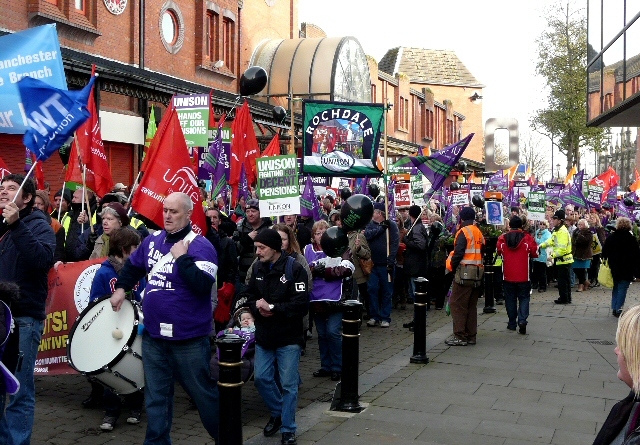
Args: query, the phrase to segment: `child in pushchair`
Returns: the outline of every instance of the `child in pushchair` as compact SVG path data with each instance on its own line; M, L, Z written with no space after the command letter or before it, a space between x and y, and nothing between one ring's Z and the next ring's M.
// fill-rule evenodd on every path
M242 361L241 372L243 382L247 382L252 376L254 369L255 343L255 330L254 319L249 309L245 307L240 307L236 312L230 322L230 326L217 334L216 338L220 338L228 334L233 334L243 338L245 341L242 347L241 356ZM211 375L214 380L219 380L219 355L216 353L212 355L210 366Z

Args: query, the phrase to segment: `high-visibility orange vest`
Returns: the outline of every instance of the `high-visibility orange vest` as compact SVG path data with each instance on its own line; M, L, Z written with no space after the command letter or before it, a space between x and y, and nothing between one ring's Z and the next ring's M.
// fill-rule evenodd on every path
M454 247L457 243L457 239L460 233L464 230L467 243L464 255L460 263L461 264L472 264L480 266L483 266L481 249L485 242L484 238L481 232L474 224L465 226L458 230L454 239ZM453 271L451 260L454 252L452 250L446 261L446 267L448 271Z

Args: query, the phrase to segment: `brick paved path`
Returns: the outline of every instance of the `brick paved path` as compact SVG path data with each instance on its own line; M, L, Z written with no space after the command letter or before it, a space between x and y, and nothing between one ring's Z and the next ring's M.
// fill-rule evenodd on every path
M528 335L522 336L507 330L504 306L498 306L497 314L479 315L478 345L451 348L442 343L451 332L451 320L442 310L428 312L427 343L431 363L424 365L409 364L413 335L401 325L412 318L412 310L393 310L391 329L363 327L361 339L360 386L361 401L369 407L358 415L328 412L334 381L312 378L312 372L320 366L316 338L310 340L300 366L303 383L300 389L298 419L300 444L449 444L498 445L543 443L590 444L613 403L625 396L628 390L616 377L617 366L612 344L615 336L616 320L609 311L610 291L602 288L573 294L574 305L562 306L552 304L558 292L552 287L544 294L533 293ZM140 425L126 425L126 409L113 432L101 432L98 427L103 415L102 409L82 409L81 402L89 394L89 386L82 376L37 377L36 420L32 443L39 444L142 444L146 425L145 415ZM212 444L200 423L197 411L189 409L186 394L177 385L172 437L174 444ZM245 444L279 444L279 437L265 438L260 434L269 414L251 382L243 387L243 417ZM631 284L626 306L640 303L640 284ZM480 299L479 312L485 302Z

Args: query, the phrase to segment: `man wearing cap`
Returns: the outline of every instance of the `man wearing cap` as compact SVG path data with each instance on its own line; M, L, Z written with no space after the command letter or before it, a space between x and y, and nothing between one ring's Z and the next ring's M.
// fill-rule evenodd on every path
M122 193L126 192L127 186L122 183L116 183L113 188L111 192L113 193L124 192Z
M553 229L551 238L540 245L540 249L544 249L548 247L553 247L552 256L555 262L559 295L558 299L553 302L557 304L571 304L571 277L570 279L571 267L573 262L571 237L568 229L565 224L565 211L559 208L555 213L551 221Z
M390 325L391 317L393 285L389 279L393 280L396 258L399 246L399 230L397 224L393 221L386 219L384 203L374 203L374 210L372 219L366 227L364 233L371 251L371 258L374 264L368 282L368 291L370 300L369 309L370 320L366 323L368 327L380 326L387 329Z
M453 336L446 340L446 344L452 346L464 346L468 344L475 345L477 334L477 301L482 292L482 286L474 287L461 285L454 279L450 302L451 313L453 320ZM461 265L473 265L482 268L482 252L485 243L483 235L474 224L475 214L473 207L465 207L459 212L460 222L460 227L455 236L454 243L454 250L446 262L446 267L448 271L455 274L457 268Z
M244 290L247 273L256 256L256 251L254 245L254 239L258 234L272 225L271 219L267 218L260 218L259 199L249 199L246 203L245 213L246 215L237 225L237 229L233 236L239 257L238 258L238 275L236 285L236 292L238 293Z
M526 334L527 319L529 314L529 306L531 286L529 271L529 259L538 257L538 248L534 238L529 234L523 231L523 220L518 216L512 216L509 221L509 232L500 236L497 242L497 253L503 257L503 291L507 313L509 318L507 329L516 331L516 321L520 334Z
M308 312L309 300L307 283L309 278L303 267L282 251L282 239L277 231L268 228L255 235L254 242L258 260L250 271L250 279L245 291L238 297L247 299L247 304L255 318L255 336L256 342L254 378L256 388L270 411L271 416L263 431L265 436L271 436L281 431L283 445L293 445L297 444L295 416L299 381L298 367L301 350L304 344L303 331L303 318ZM278 373L280 386L276 385L275 376L276 366Z
M190 219L193 211L193 203L186 193L175 192L166 197L163 204L164 229L149 235L125 262L110 300L113 311L120 311L125 298L125 292L131 291L139 280L148 274L148 280L144 292L143 309L145 330L142 337L142 350L145 380L145 403L148 420L145 441L146 445L171 443L170 434L172 421L174 384L177 379L190 396L198 409L202 423L209 434L216 441L218 437L218 388L211 376L209 367L211 350L208 336L212 329L212 308L211 294L217 270L217 256L212 244L203 237L192 232Z
M42 212L34 210L36 187L33 180L17 174L10 174L1 179L0 187L0 281L15 282L20 288L20 299L13 302L11 307L19 337L19 349L23 355L22 364L15 374L20 384L20 390L10 398L5 412L5 400L4 393L0 399L0 444L30 444L34 418L35 394L34 370L45 319L45 306L48 290L47 275L54 262L54 254L56 243L54 232Z

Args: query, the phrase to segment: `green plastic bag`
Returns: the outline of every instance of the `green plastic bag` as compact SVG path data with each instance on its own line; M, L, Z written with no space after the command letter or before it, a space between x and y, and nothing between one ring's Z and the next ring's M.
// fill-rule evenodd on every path
M603 260L600 266L598 274L598 282L603 286L607 288L613 288L614 282L611 271L606 260Z

